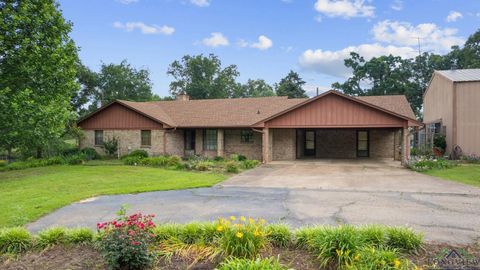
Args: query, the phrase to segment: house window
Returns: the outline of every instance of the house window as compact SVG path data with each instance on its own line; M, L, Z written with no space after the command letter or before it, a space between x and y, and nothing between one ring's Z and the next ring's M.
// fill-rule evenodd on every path
M204 130L203 138L204 150L216 150L217 148L217 130L215 129L208 129Z
M241 139L241 143L253 143L253 131L251 130L241 130L240 137Z
M194 150L195 150L195 130L185 130L184 136L185 142L185 150L189 151Z
M103 130L95 130L95 136L94 141L95 139L95 145L103 145Z
M151 146L151 130L141 130L141 146Z

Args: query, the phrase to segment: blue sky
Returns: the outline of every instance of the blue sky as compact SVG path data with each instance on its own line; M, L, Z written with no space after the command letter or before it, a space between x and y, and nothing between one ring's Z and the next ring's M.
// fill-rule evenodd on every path
M65 18L74 23L72 36L79 47L82 63L97 71L102 63L118 63L125 58L136 67L147 68L151 74L154 92L162 96L168 95L169 85L172 78L165 75L169 64L187 54L213 53L219 56L224 65L236 64L240 73L239 81L261 78L272 84L278 81L292 69L298 72L307 83L306 88L311 96L317 86L322 91L327 90L334 81L344 81L349 72L343 66L343 60L350 51L356 51L367 58L390 53L406 57L418 54L417 36L421 38L421 50L439 53L447 52L451 45L461 44L480 27L480 0L342 0L338 1L330 0L58 0Z

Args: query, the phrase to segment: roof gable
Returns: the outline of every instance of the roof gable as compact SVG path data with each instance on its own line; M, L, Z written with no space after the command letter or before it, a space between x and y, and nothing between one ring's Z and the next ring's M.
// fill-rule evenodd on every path
M256 123L255 127L268 126L274 127L313 126L337 127L364 126L403 126L405 121L411 125L421 125L415 119L384 108L368 102L361 98L351 97L340 93L336 91L331 90L311 99L307 100L273 116ZM373 102L381 102L385 98L379 98ZM414 116L409 107L410 115ZM406 99L404 99L407 105Z

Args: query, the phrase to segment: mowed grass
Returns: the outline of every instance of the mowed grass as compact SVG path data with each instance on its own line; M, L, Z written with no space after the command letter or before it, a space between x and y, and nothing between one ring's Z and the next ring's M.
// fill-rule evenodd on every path
M441 178L474 186L480 187L480 164L464 164L448 169L441 169L443 170L438 169L430 170L423 173Z
M95 166L74 166L62 165L27 169L16 171L0 172L0 227L22 225L32 221L59 208L80 200L100 195L121 194L204 187L209 187L224 180L226 176L219 174L180 171L155 168L128 166L105 166L101 165Z

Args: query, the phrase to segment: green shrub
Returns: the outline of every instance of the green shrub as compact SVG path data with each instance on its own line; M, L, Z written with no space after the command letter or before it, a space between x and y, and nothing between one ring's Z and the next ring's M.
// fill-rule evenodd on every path
M414 253L418 252L421 248L423 244L423 235L415 232L411 228L399 227L389 227L386 229L387 233L387 241L386 245L391 248L400 250L404 252L409 252Z
M87 228L76 228L68 230L67 231L67 242L73 244L84 244L91 243L94 239L95 235L93 231Z
M101 158L97 151L93 148L91 148L87 147L80 150L80 153L84 155L87 161L88 160L96 160Z
M259 220L255 220L251 218L247 219L243 216L237 219L236 217L232 216L229 221L224 219L219 219L215 224L217 232L219 232L219 242L221 250L227 255L242 258L254 258L261 250L267 246L268 242L266 237L267 233L264 219Z
M289 226L285 224L274 224L267 226L267 238L270 243L274 246L279 247L287 247L290 243L292 238L292 234Z
M214 161L219 162L224 161L224 158L221 156L215 156L214 159Z
M135 150L128 154L127 156L132 157L138 157L145 158L149 157L149 155L147 151L140 149L136 149L138 150Z
M143 158L136 156L129 156L122 159L122 160L125 165L132 165L137 166L135 165L143 164L144 161Z
M6 228L0 230L0 254L7 253L11 253L16 254L21 253L26 251L33 246L33 238L29 231L22 227L15 227L13 228Z
M214 166L214 163L210 161L199 161L192 167L196 170L201 171L207 171L211 170Z
M366 269L385 270L404 270L413 269L412 264L408 260L404 259L399 259L397 252L395 250L381 249L383 248L378 249L370 247L365 247L358 250L353 256L353 263L345 265L343 269L350 270Z
M140 163L143 165L155 167L163 167L167 166L169 159L168 157L164 156L159 156L157 157L150 157L142 159Z
M5 160L0 160L0 167L5 167L7 165L7 161Z
M65 161L70 165L75 165L82 164L86 159L84 155L80 154L76 155L74 155L66 157L65 156Z
M269 258L258 258L254 260L248 259L233 258L229 258L220 264L218 270L286 270L287 268L282 266L276 258L271 257Z
M246 169L251 169L256 167L261 163L257 160L246 160L242 162L243 167Z
M237 161L243 161L247 160L246 156L242 155L239 154L237 158Z
M36 242L37 246L43 249L46 248L56 245L60 244L64 244L68 243L68 238L66 229L62 227L53 227L43 230L38 233Z
M178 156L174 156L176 155L168 157L168 159L167 166L172 167L177 167L182 164L182 159Z
M458 165L456 162L439 158L440 159L427 159L411 160L407 165L407 167L413 170L418 171L425 171L433 169L446 169L454 167Z
M58 156L56 157L51 157L46 160L47 165L52 165L65 164L66 162L67 161L63 158Z
M239 171L239 166L237 162L233 161L228 161L225 165L226 172L231 173L238 173Z
M107 140L103 142L103 147L106 153L111 156L115 154L118 150L118 140L116 137L112 137L112 138Z
M440 149L443 153L445 150L447 145L445 136L440 134L436 134L434 137L433 142L433 146Z

